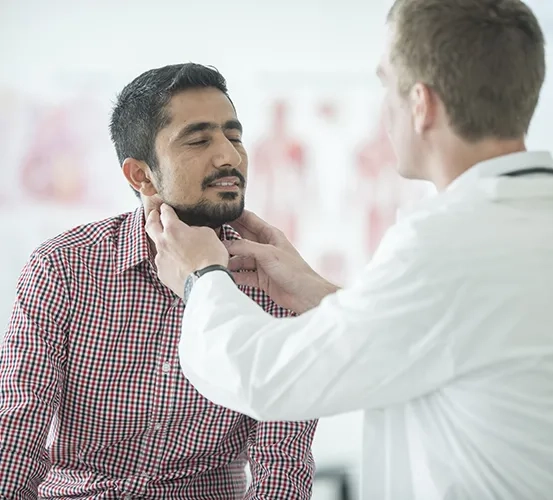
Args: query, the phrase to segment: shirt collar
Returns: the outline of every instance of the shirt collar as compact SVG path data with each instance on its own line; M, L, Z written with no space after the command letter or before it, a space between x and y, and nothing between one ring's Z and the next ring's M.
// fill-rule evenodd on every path
M118 241L116 261L116 273L120 274L146 261L153 261L152 255L148 238L145 229L145 216L143 207L140 207L129 214L120 227ZM229 225L226 224L221 227L221 241L241 239L238 232Z
M538 199L551 200L553 196L553 175L531 175L520 177L507 177L501 175L517 170L524 170L539 167L553 168L553 156L548 152L521 152L502 156L481 162L475 165L452 182L444 191L434 196L426 197L407 210L403 209L398 211L398 220L416 212L434 207L453 200L471 198L484 199L489 201Z
M551 153L544 151L528 152L524 151L501 156L484 161L475 165L460 176L449 185L446 191L456 190L460 187L476 183L481 180L492 178L506 180L501 176L509 172L517 170L525 170L537 167L542 167L553 168L553 158Z
M117 247L116 266L116 273L121 274L143 262L150 260L150 254L149 241L146 234L145 227L145 218L143 206L141 206L129 214L120 227Z
M228 240L234 240L241 239L241 237L239 233L233 228L230 225L226 224L222 226L221 234L221 238L219 238L223 241Z

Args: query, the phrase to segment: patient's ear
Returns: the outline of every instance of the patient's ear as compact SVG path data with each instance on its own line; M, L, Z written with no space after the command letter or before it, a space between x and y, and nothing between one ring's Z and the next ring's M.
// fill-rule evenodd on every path
M137 160L133 158L126 158L122 165L122 171L129 184L142 195L148 197L156 195L158 192L153 180L153 175L149 166L143 161Z

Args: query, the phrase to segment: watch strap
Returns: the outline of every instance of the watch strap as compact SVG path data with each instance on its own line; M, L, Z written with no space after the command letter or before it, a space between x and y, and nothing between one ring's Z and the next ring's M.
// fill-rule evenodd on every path
M211 265L196 271L193 274L198 278L210 272L217 271L222 271L228 274L234 283L236 283L234 278L232 274L228 269L228 268L222 265L214 264L216 265Z

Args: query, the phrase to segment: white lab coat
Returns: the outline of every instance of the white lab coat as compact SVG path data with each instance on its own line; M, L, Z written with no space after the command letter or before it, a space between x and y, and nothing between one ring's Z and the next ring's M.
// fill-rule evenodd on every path
M271 317L237 289L225 272L209 273L197 281L184 314L180 353L183 371L199 392L216 403L261 420L302 420L365 409L362 498L380 500L535 500L553 498L553 175L501 176L505 172L538 166L553 168L553 159L549 153L518 153L480 163L458 178L448 189L423 205L388 231L376 255L353 286L325 298L320 306L296 318L278 319Z

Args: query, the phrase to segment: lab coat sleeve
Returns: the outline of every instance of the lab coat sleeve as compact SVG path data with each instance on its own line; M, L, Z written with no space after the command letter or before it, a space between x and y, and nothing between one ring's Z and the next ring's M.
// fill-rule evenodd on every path
M212 272L198 279L184 314L185 325L180 344L180 359L185 375L203 396L218 404L260 420L307 420L360 409L377 409L415 398L438 388L453 377L453 366L448 339L447 303L451 285L442 276L439 259L408 244L397 246L391 236L392 244L383 245L382 255L369 265L354 285L325 298L318 307L296 318L274 319L238 290L226 273Z

